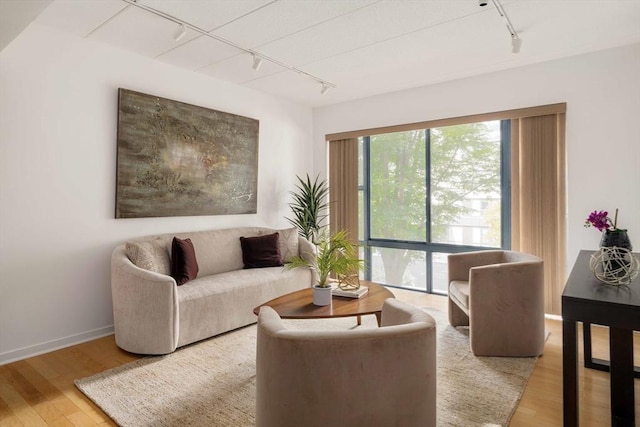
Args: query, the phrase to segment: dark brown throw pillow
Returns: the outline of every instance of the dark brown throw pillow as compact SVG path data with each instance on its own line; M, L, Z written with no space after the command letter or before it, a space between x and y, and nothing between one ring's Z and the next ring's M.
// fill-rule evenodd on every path
M176 281L178 286L182 285L196 278L199 270L196 258L194 247L190 239L184 239L184 240L174 237L172 242L171 259L171 275Z
M275 233L261 236L251 237L240 237L243 256L244 269L282 266L283 264L279 246L279 233Z

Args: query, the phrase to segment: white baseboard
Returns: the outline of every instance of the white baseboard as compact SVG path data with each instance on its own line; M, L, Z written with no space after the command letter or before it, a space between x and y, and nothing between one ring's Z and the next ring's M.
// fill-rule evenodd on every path
M14 350L0 354L0 365L6 364L31 357L61 349L106 336L114 334L114 328L112 324L111 326L100 328L74 335Z

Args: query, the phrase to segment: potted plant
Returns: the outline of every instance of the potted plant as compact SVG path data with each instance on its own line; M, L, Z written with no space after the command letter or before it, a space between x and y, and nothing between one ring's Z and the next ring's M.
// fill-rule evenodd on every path
M358 255L357 245L352 243L349 239L346 231L339 231L333 234L326 230L321 233L316 246L316 252L313 256L306 259L300 256L293 257L287 265L286 263L286 268L308 267L315 271L317 278L317 284L314 285L314 296L313 301L314 305L327 305L331 304L331 289L330 275L334 274L337 276L348 276L358 272L362 265Z
M615 215L613 220L609 217L607 211L592 211L585 221L585 227L593 227L602 232L600 244L600 251L596 255L597 263L592 256L591 269L595 273L595 268L601 264L603 273L607 280L611 280L618 281L627 277L629 272L629 267L633 261L631 252L632 246L626 229L617 228L618 210L616 207Z
M328 204L325 200L328 194L329 190L326 180L320 180L318 175L312 183L308 173L305 180L297 176L298 184L296 185L297 191L291 191L290 193L293 197L293 202L289 204L293 214L293 218L286 218L291 224L298 228L298 231L301 236L316 244L324 221L327 217L326 211Z

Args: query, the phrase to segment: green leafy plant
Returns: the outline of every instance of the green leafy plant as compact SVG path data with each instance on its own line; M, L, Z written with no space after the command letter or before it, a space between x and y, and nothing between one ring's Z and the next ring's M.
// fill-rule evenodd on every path
M326 180L320 180L318 175L312 183L308 173L305 180L297 176L298 182L296 186L296 191L290 191L294 201L289 204L293 214L293 218L286 218L292 225L298 228L299 234L314 243L316 243L324 222L328 216L326 212L328 207L326 200L329 190Z
M316 247L316 254L308 259L298 256L291 258L289 263L285 264L287 269L302 267L308 267L316 271L318 278L318 286L323 287L330 287L329 276L333 273L339 276L347 276L358 272L362 266L362 260L358 259L358 246L350 242L346 231L339 231L334 234L330 234L326 229L319 237Z

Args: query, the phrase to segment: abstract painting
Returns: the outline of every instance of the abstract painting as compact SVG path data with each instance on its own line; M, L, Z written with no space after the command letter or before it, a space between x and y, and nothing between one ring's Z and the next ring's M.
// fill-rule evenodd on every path
M257 202L258 146L259 121L254 119L184 103L120 88L118 105L116 218L164 217L171 216L223 215L256 213Z

